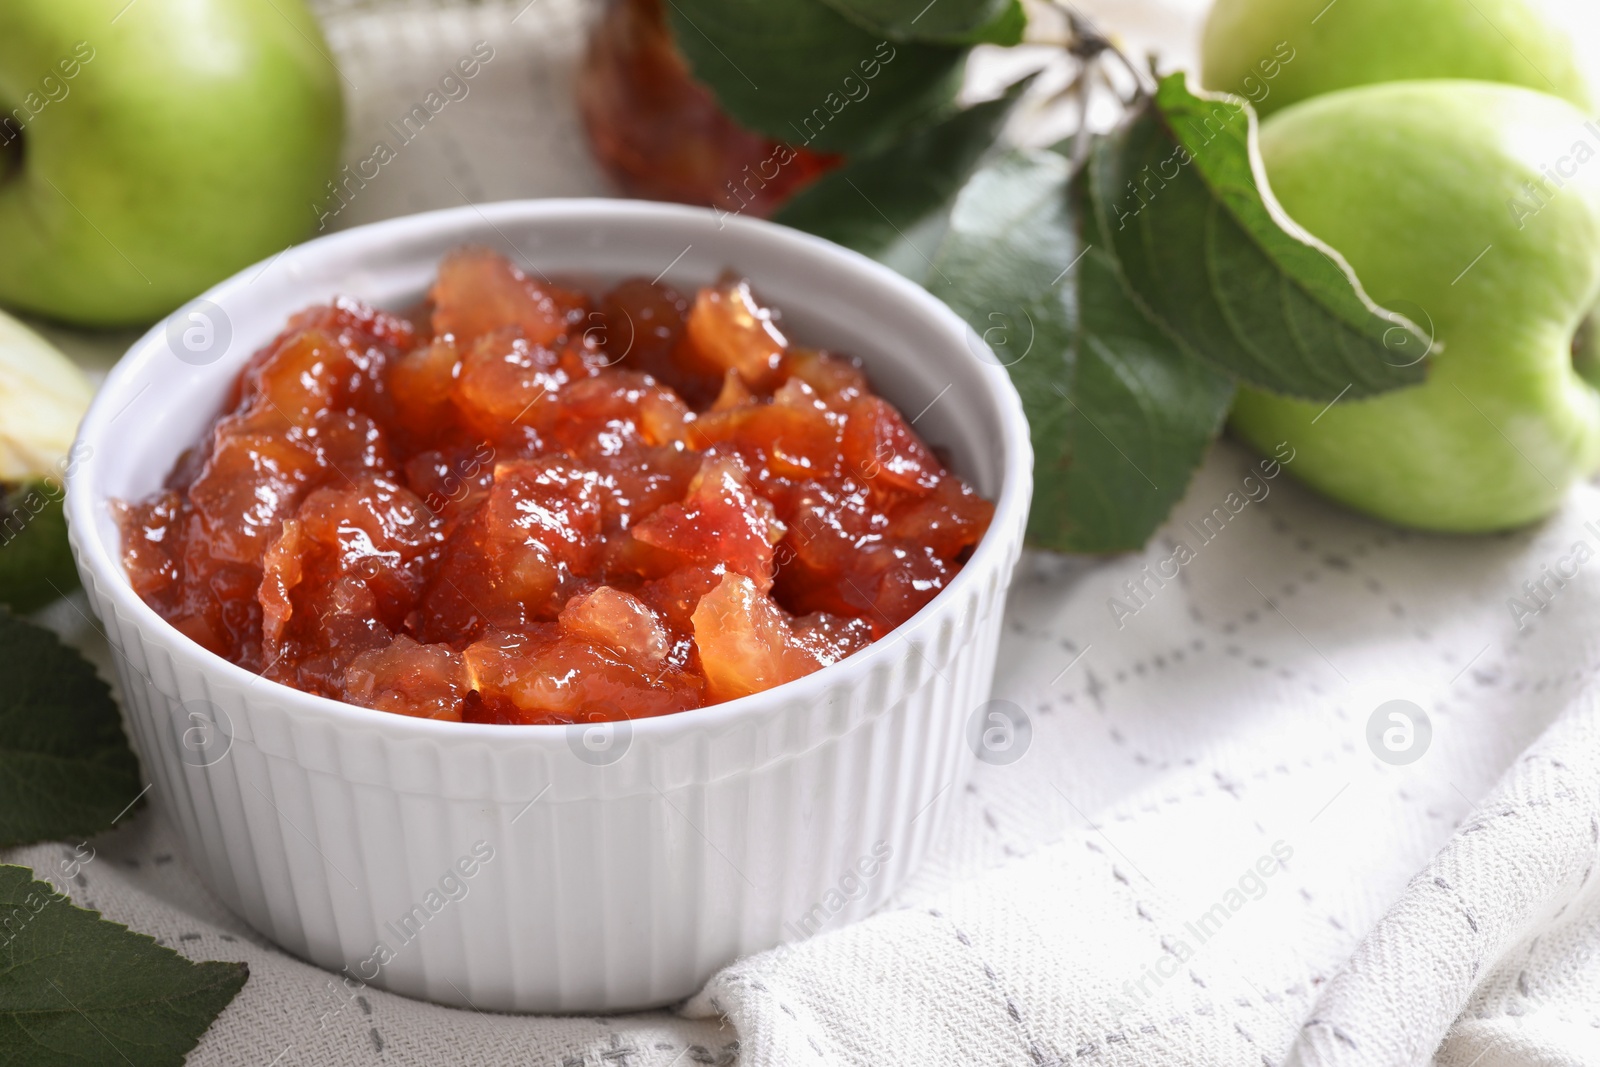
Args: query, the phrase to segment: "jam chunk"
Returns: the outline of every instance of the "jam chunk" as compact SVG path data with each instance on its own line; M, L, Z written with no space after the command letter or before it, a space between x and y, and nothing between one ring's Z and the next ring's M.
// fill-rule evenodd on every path
M692 350L691 359L697 358L701 365L720 371L734 371L750 387L771 385L787 349L787 341L777 326L773 312L758 303L747 281L740 279L727 279L717 285L701 290L688 317L686 339Z
M431 323L434 336L452 335L460 345L470 345L484 335L501 329L515 329L531 345L550 346L585 320L588 302L582 293L531 278L503 256L483 248L463 248L446 256L440 265L439 276L430 293L434 306Z
M671 649L671 642L665 627L654 611L634 596L608 586L600 586L592 592L575 597L566 604L558 619L563 633L613 651L643 668L659 667L664 663Z
M715 588L702 597L693 614L694 636L710 696L721 701L755 693L813 672L865 644L865 628L835 637L826 631L833 623L814 620L807 628L797 628L792 620L745 575L726 573Z
M572 723L648 717L683 710L703 703L701 686L695 678L669 667L653 671L614 648L540 626L520 635L492 634L466 648L464 655L472 688L479 694L492 721L530 723Z
M353 658L342 679L340 696L348 702L396 714L460 722L467 695L471 692L466 668L461 656L446 645L421 645L406 634L400 634L387 647L361 652Z
M428 641L469 641L491 626L515 631L535 621L554 619L569 598L586 587L582 577L594 570L602 552L598 475L558 456L496 464L486 499L445 548L443 560L429 587L416 626Z
M327 486L310 493L264 553L264 572L259 592L267 675L335 696L346 670L359 654L388 646L423 590L426 572L442 541L438 522L411 491L384 478L369 476L343 487Z
M772 586L774 547L784 536L785 528L776 518L772 505L753 491L740 465L730 458L712 455L703 462L682 502L666 504L634 526L633 537L669 552L689 563L710 566L720 564L751 579L763 593Z

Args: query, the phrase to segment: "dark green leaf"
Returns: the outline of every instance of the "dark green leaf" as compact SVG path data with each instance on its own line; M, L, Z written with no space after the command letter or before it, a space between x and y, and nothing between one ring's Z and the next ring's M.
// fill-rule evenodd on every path
M1009 46L1020 42L1027 23L1026 14L1018 0L862 0L823 0L843 15L867 29L895 40L946 43L990 43Z
M19 612L29 612L46 605L78 587L79 581L68 543L61 490L42 482L35 482L5 490L0 488L0 605L7 605Z
M149 938L76 907L22 867L0 865L0 1067L77 1067L126 1064L132 1067L176 1067L247 980L249 968L244 963L192 962Z
M991 146L1027 83L1018 83L1000 99L975 105L932 125L918 128L888 147L854 159L805 188L773 217L778 221L827 238L887 262L905 274L925 283L928 264L920 249L935 247L954 197Z
M137 762L126 743L110 693L88 662L46 630L19 619L0 608L0 847L48 839L79 839L103 830L142 793Z
M1062 550L1103 552L1141 547L1170 512L1224 418L1234 390L1230 378L1185 355L1128 296L1109 247L1085 201L1084 178L1071 179L1069 162L1050 151L1016 152L981 170L959 195L943 241L934 256L927 286L966 318L1006 364L1024 402L1035 452L1035 489L1028 534L1033 544Z
M1357 398L1422 381L1428 340L1412 323L1373 304L1342 257L1295 226L1272 198L1254 145L1254 118L1248 107L1232 98L1202 98L1188 91L1182 73L1163 78L1157 92L1120 130L1097 144L1090 161L1099 224L1113 245L1131 291L1187 350L1259 388L1310 399Z
M820 0L763 0L759 5L742 0L666 0L671 29L696 78L711 88L723 108L741 124L796 147L845 152L866 152L893 139L902 129L928 119L951 105L960 83L967 51L964 47L892 41L857 24Z

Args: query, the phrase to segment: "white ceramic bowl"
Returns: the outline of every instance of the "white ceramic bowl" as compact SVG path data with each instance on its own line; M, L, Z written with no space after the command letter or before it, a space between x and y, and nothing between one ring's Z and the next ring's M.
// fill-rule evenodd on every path
M1031 451L1018 395L983 343L940 301L878 264L830 243L771 224L670 205L610 200L539 200L470 207L401 218L314 240L216 286L199 306L217 331L208 345L199 319L153 328L119 362L84 420L66 505L82 581L114 649L127 729L154 784L154 802L181 832L194 865L228 906L281 947L357 981L440 1002L509 1011L613 1012L682 999L733 958L863 917L879 905L919 862L976 757L967 730L989 694L1006 588L1020 545L1030 491ZM750 277L796 339L860 356L878 390L899 407L997 509L992 527L954 583L894 634L836 665L764 693L707 708L603 728L458 724L414 719L343 704L269 682L204 650L171 628L130 589L109 501L147 496L216 414L242 363L298 309L340 294L395 308L422 294L444 252L466 241L496 247L527 266L608 280L642 273L690 290L730 267Z

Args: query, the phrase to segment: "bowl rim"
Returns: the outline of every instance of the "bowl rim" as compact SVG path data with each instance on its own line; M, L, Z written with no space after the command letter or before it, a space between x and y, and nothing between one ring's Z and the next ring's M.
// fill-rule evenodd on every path
M199 645L161 616L133 591L120 557L101 535L94 511L111 505L110 494L93 495L92 467L68 473L65 511L74 552L112 607L135 623L143 638L160 641L171 654L206 677L208 688L223 683L240 692L245 707L265 697L292 716L309 716L335 725L375 730L396 739L563 745L573 725L589 728L605 723L523 725L457 722L396 714L310 693L252 672ZM1002 428L1000 482L991 525L953 581L899 627L852 655L805 676L744 697L667 714L627 720L632 743L664 742L689 733L714 733L769 709L816 701L842 682L864 680L905 641L921 656L912 639L989 571L1011 565L1005 557L1017 550L1030 501L1032 449L1020 397L997 357L981 400L996 412ZM782 254L823 256L841 268L871 275L948 330L962 335L968 353L989 349L986 341L944 303L917 284L868 257L827 240L773 222L672 203L593 197L510 200L401 215L316 237L245 268L193 298L216 302L243 288L281 258L302 259L307 250L335 251L368 244L364 256L380 254L386 237L401 231L436 233L500 224L588 214L618 219L710 222L745 231ZM138 354L154 348L170 315L152 325L119 359L97 392L79 427L74 446L94 446L106 437L111 419L132 401L127 387L146 362Z

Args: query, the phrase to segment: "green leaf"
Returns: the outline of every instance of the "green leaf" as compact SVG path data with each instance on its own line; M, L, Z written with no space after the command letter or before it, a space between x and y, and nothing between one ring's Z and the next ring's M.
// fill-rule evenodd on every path
M930 119L951 105L961 81L967 51L965 47L888 40L886 35L863 28L820 0L671 0L666 0L674 40L697 78L712 90L722 107L740 124L791 145L825 151L864 152L888 142L905 128Z
M1186 350L1258 388L1308 399L1359 398L1422 381L1428 340L1411 322L1374 304L1342 257L1295 225L1272 198L1255 144L1254 112L1238 98L1194 95L1180 73L1162 79L1156 94L1120 129L1097 144L1090 159L1098 221L1115 250L1130 289Z
M43 607L80 585L68 542L61 490L43 482L34 482L8 490L0 489L0 604L25 613Z
M33 880L27 867L0 866L0 1065L7 1067L84 1067L91 1064L176 1067L249 978L245 963L193 962L147 937L75 906L44 883Z
M137 761L125 741L108 687L97 677L91 665L48 631L0 610L0 775L0 847L51 839L80 839L105 829L142 794Z
M867 29L898 41L922 41L942 43L990 43L1006 46L1020 44L1028 17L1018 0L866 0L823 0L842 14Z
M1142 547L1181 496L1228 410L1234 388L1229 377L1187 356L1128 296L1113 254L1086 202L1085 177L1071 178L1069 162L1051 151L1018 151L981 170L961 192L933 263L928 288L962 314L1005 363L1024 402L1035 452L1035 490L1028 531L1031 543L1063 551L1107 552Z
M1002 98L969 107L939 122L915 130L880 151L857 157L806 187L774 216L774 220L824 237L884 261L915 280L925 282L929 264L920 249L935 247L954 198L993 143L1029 80L1011 87Z

